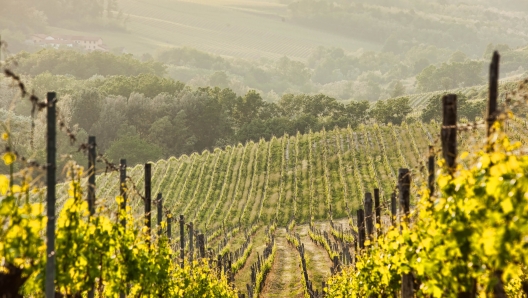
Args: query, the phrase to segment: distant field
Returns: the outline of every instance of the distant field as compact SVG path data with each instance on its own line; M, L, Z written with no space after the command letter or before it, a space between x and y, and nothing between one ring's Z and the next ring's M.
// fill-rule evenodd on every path
M126 51L135 54L152 53L163 47L174 47L187 46L220 55L234 57L254 59L265 58L278 58L285 56L304 61L316 46L340 47L348 51L355 51L361 48L376 50L380 46L295 25L282 16L287 11L283 5L271 1L227 0L214 1L196 0L192 1L146 0L120 0L119 4L124 13L129 15L128 32L106 32L102 31L82 32L51 28L53 33L93 35L101 36L110 48L124 47Z

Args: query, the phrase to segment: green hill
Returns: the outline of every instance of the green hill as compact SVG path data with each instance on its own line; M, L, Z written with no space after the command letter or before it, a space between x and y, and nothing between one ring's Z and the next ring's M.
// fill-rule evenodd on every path
M309 223L311 216L315 221L347 217L347 207L352 213L361 204L364 194L376 188L380 189L382 201L387 201L394 190L398 168L404 167L412 169L414 185L419 185L425 181L426 175L422 166L427 157L428 147L432 143L438 148L440 124L416 122L400 126L390 125L363 126L356 130L348 129L323 131L302 135L274 138L269 142L264 141L209 151L159 161L153 164L152 192L154 196L159 192L163 194L165 207L174 214L184 214L187 221L193 221L200 229L213 230L223 225L236 227L239 223L248 226L258 222L265 223L277 218L279 226L285 226L292 218L298 223ZM97 205L114 205L114 197L118 195L118 173L115 172L97 177ZM460 150L470 148L484 135L482 130L462 132ZM143 165L128 169L128 173L137 187L137 192L143 193ZM129 202L135 213L142 213L144 203L129 184ZM513 139L522 139L526 128L523 120L510 122Z

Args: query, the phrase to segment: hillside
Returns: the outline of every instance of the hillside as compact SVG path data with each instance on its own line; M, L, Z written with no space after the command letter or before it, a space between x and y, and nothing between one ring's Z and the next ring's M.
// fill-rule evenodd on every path
M440 128L439 123L424 124L417 122L411 124L363 127L356 130L347 129L324 131L303 135L274 138L269 142L264 141L220 149L158 161L153 164L153 196L159 192L163 194L165 207L175 214L183 214L187 220L197 223L200 229L213 230L224 224L235 227L239 223L249 226L260 221L266 223L276 218L280 226L285 226L292 218L298 223L308 223L311 216L315 220L329 220L330 211L333 218L347 218L347 205L351 211L355 210L366 192L372 192L375 187L380 189L382 201L387 201L395 186L395 175L400 167L412 168L414 185L420 185L425 181L426 175L422 166L426 159L429 145L433 144L438 148L438 136ZM118 192L118 172L97 176L97 191L98 205L112 205ZM480 129L475 131L462 132L460 151L472 148L484 134ZM128 174L137 186L139 193L143 193L143 165L128 169ZM513 140L522 139L526 128L525 121L510 122ZM142 212L142 201L129 187L129 201L136 213Z
M208 240L206 246L213 254L228 258L234 252L234 261L241 262L242 266L234 272L234 281L238 289L246 292L246 284L250 283L251 268L268 243L267 232L273 219L278 219L275 237L276 259L271 267L262 291L262 297L301 297L304 286L298 282L302 275L299 271L299 254L291 244L291 235L295 234L305 246L306 269L315 289L320 289L321 282L330 276L331 255L341 251L338 247L340 228L345 231L344 237L353 237L349 233L357 209L362 206L365 193L380 187L381 201L384 210L388 210L390 196L396 186L396 174L400 167L410 168L412 173L412 200L416 200L418 187L426 182L425 164L429 144L440 150L439 132L441 124L414 122L400 126L392 125L361 127L357 130L347 129L324 131L302 135L274 138L269 142L250 143L233 147L162 160L153 163L152 194L162 193L164 198L163 207L174 215L184 214L186 222L194 222L195 229L205 233ZM118 172L97 176L97 205L116 210L114 197L118 195ZM137 189L129 183L128 200L138 223L142 220L143 202L136 192L143 193L143 166L139 165L127 170ZM459 152L476 149L485 135L484 127L459 131ZM525 143L528 130L526 120L515 118L507 123L506 129L511 138ZM326 240L331 248L317 243L316 234L333 236ZM177 224L173 229L173 235L179 236ZM66 189L62 185L57 191L64 194ZM177 237L173 245L180 243ZM157 217L155 210L152 219Z
M472 100L485 100L488 96L488 85L479 85L477 86L467 87L448 90L404 95L409 97L409 103L413 110L412 115L415 116L419 115L422 109L426 106L429 99L439 94L448 93L461 94L467 97ZM506 78L502 79L499 86L501 93L505 94L504 92L510 91L521 82L524 76L513 76Z
M265 1L180 1L158 0L154 1L136 0L119 0L119 7L128 18L127 25L127 32L96 30L83 32L54 27L50 28L54 33L81 35L89 34L101 36L106 44L111 48L124 47L126 51L134 54L153 53L163 47L187 46L215 54L232 57L257 59L264 58L274 59L285 56L306 61L312 49L318 46L339 47L349 51L355 51L361 48L378 50L379 46L334 34L327 33L292 23L283 18L286 11L286 5Z

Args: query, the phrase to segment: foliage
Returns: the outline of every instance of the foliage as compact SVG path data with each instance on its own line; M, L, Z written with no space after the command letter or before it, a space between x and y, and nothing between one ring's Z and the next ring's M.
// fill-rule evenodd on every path
M249 244L245 250L244 251L242 256L233 264L232 265L231 269L234 274L236 274L245 264L247 260L247 259L251 253L253 247L253 243L249 243Z
M120 292L148 297L170 296L187 297L236 297L236 293L228 284L224 276L219 280L206 263L195 262L192 269L189 265L183 268L171 260L173 253L166 237L152 238L147 234L145 229L139 230L135 225L129 209L120 213L119 218L126 218L128 223L125 229L118 220L113 220L106 215L107 211L100 207L95 216L89 216L87 202L83 200L83 192L80 182L82 170L72 166L73 181L69 185L69 198L65 203L57 219L56 240L56 291L65 295L73 295L85 293L94 286L98 297L117 296ZM0 202L0 219L3 224L0 233L0 249L3 260L0 276L1 281L10 274L18 275L23 284L10 284L10 289L16 293L19 288L27 295L41 295L44 290L45 254L46 246L42 236L47 219L43 215L43 203L28 203L29 189L27 184L11 186L7 176L0 176L0 186L2 198ZM117 197L117 204L123 198Z
M155 144L150 143L143 139L132 129L132 131L126 131L120 130L123 132L117 140L113 142L111 146L106 151L106 155L113 160L117 161L122 158L125 158L129 164L134 164L143 163L149 161L156 161L163 153L162 149Z
M401 124L406 117L412 110L409 104L409 97L400 97L376 102L376 103L370 112L370 115L380 123L386 123Z
M193 67L205 69L217 70L224 69L229 67L229 63L223 58L219 56L215 56L192 48L186 47L180 48L173 48L160 51L157 56L157 60L166 64L171 64L181 66Z
M395 85L394 84L394 88L390 95L393 98L399 97L405 95L406 89L405 91L405 86L400 82L402 81L397 81Z
M518 152L519 144L510 142L500 130L500 125L495 123L497 130L489 140L489 144L471 157L465 152L460 158L472 164L468 169L459 164L453 173L445 167L443 160L438 163L443 167L437 179L439 190L437 196L424 189L421 193L421 197L416 208L410 215L411 224L404 223L392 228L359 255L355 268L347 268L340 274L330 279L328 286L329 297L362 296L388 294L399 289L402 273L411 273L421 284L416 290L419 296L423 295L435 297L456 297L462 292L470 292L475 281L479 296L491 295L499 281L512 294L521 295L526 261L526 238L528 234L528 220L526 216L528 183L525 174L528 168L528 157Z
M474 121L476 117L482 117L485 110L485 101L469 101L467 97L463 94L459 93L457 95L457 116L459 120L462 118L466 118L470 121ZM429 122L433 120L440 122L442 118L442 97L448 93L444 93L442 94L438 94L430 97L427 103L427 105L421 113L420 117L423 122Z
M151 98L163 93L167 93L172 94L182 90L185 86L183 83L175 81L171 79L163 78L153 74L146 73L135 76L127 76L121 75L108 77L100 86L100 90L108 94L119 95L127 97L134 93L139 93Z
M426 68L416 77L418 88L420 91L425 92L441 90L445 90L476 85L484 83L481 75L483 68L482 63L478 61L467 61L465 62L442 63L439 67L432 65Z
M71 75L80 79L87 79L97 74L105 76L114 75L119 75L136 76L140 74L151 74L160 76L165 73L165 68L161 63L152 61L142 62L136 59L131 55L115 55L107 52L95 51L85 53L71 49L65 50L43 49L34 53L21 52L9 58L8 63L13 63L16 61L15 71L28 75L35 76L48 72L55 75Z

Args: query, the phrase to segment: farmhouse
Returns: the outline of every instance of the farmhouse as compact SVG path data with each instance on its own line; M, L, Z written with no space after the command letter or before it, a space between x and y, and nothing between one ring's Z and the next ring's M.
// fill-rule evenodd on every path
M44 47L50 47L57 48L61 46L74 47L79 47L89 51L108 51L107 47L104 44L102 38L98 37L77 36L69 35L56 35L34 34L31 38L31 42L36 45L40 45Z

